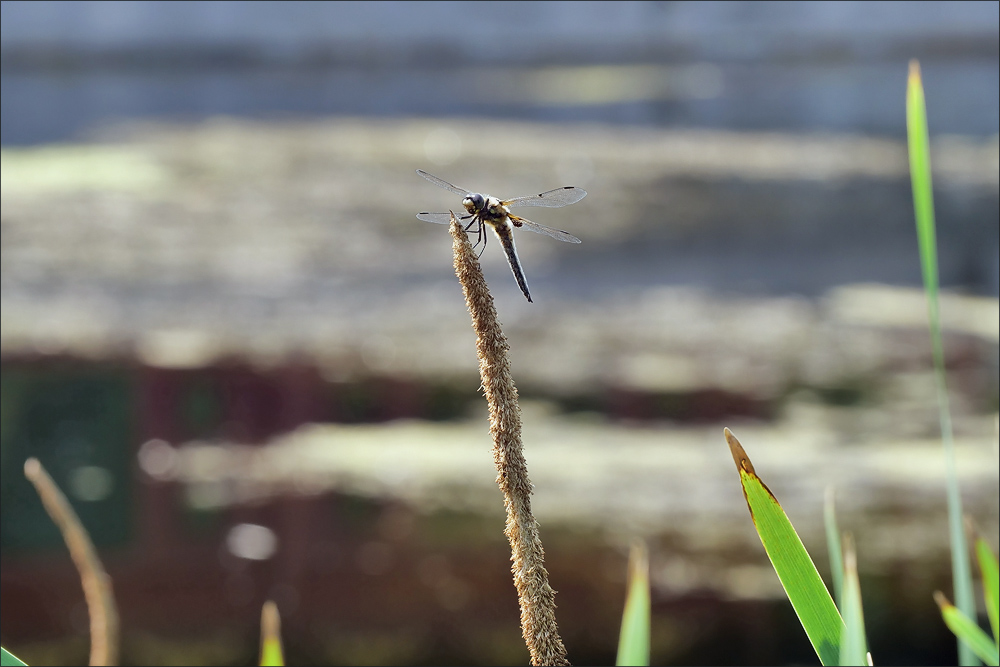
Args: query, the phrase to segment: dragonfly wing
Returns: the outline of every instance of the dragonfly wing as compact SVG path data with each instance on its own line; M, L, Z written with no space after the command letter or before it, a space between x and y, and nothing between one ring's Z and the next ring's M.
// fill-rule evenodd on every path
M415 215L417 218L423 221L441 224L450 224L452 213L436 213L422 212ZM468 215L456 216L462 224L469 222L472 215Z
M566 186L535 195L519 197L503 201L503 205L510 207L528 206L539 207L561 207L578 202L586 196L587 192L580 188Z
M422 170L416 170L418 174L430 182L440 187L459 195L464 196L470 193L470 191L459 188Z
M564 231L545 226L514 215L509 215L511 222L517 227L521 227L540 234L546 235L561 241L573 243L581 243L581 240L570 234Z

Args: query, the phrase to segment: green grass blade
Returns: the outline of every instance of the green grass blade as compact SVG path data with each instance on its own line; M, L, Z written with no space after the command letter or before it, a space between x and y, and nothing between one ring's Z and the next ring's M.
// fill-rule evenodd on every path
M843 569L842 550L839 530L836 519L834 496L834 488L830 485L826 491L824 506L824 521L829 557L829 563L835 598L839 609L843 610Z
M997 646L985 632L970 618L949 602L941 592L937 591L934 596L935 600L938 604L947 627L959 638L980 658L988 665L997 665L1000 660L1000 653Z
M979 537L976 541L976 551L981 571L984 590L985 605L995 641L1000 647L1000 632L998 632L998 617L1000 617L1000 573L998 573L998 559L992 552L985 540Z
M924 95L918 62L910 62L906 104L909 157L915 216L924 285L927 296L931 341L943 445L945 454L947 493L954 593L957 605L967 616L974 617L975 612L969 553L962 524L962 509L958 486L952 428L946 383L939 311L936 239L928 134ZM959 665L975 665L979 663L968 648L959 641Z
M837 665L840 660L840 646L845 627L840 615L811 558L777 500L755 472L753 466L739 442L727 427L724 433L739 472L744 493L752 518L766 552L807 635L823 665Z
M648 557L645 545L635 544L631 547L628 569L628 591L622 619L621 631L616 662L617 666L647 666L650 662L650 629L651 601L649 584Z
M12 667L25 666L26 664L4 648L0 647L0 666L5 667Z
M840 665L868 666L867 653L867 644L864 626L863 609L853 541L849 535L845 535L843 594L842 602L840 608L843 615L845 630L840 649Z
M262 606L261 623L261 640L260 663L261 667L283 667L284 662L280 631L280 618L276 604L269 600Z

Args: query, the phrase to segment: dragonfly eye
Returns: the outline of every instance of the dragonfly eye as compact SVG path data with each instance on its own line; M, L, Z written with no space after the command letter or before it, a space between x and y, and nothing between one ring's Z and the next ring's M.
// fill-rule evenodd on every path
M477 193L473 193L466 196L463 203L468 209L471 203L471 205L475 211L481 210L485 203L485 201L482 195Z

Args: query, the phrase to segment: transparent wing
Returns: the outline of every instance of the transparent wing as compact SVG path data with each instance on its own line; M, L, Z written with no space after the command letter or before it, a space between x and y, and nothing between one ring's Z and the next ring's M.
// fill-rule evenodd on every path
M422 170L416 170L418 174L430 182L440 187L459 195L464 196L470 193L470 191L459 188Z
M534 195L519 197L501 202L508 207L530 206L537 207L561 207L578 202L586 196L587 192L579 188L567 186Z
M509 215L511 222L516 226L538 233L549 236L561 241L573 243L581 243L581 240L564 231L548 227L514 215Z
M439 224L450 224L451 217L451 213L436 213L423 212L416 214L417 218L423 221ZM466 215L456 216L461 223L468 223L473 216L468 214Z

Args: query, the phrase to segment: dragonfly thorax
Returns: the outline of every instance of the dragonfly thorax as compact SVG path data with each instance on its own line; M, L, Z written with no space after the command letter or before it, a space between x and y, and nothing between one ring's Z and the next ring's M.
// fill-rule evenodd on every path
M484 221L492 225L502 224L507 218L509 214L509 210L502 201L495 197L488 197L484 203L484 207L480 213L480 218Z

